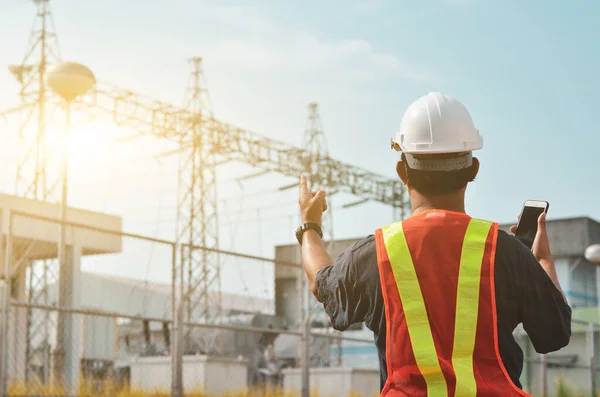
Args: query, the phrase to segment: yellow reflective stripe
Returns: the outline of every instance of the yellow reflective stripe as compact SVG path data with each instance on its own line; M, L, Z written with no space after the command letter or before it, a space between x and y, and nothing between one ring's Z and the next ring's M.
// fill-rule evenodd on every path
M455 396L466 397L476 396L477 388L473 366L473 356L475 343L478 313L480 284L480 276L486 241L492 224L493 223L472 218L468 226L462 248L458 279L454 343L452 361L456 377L456 383Z
M382 228L385 245L402 304L409 335L417 365L426 382L428 396L447 396L447 384L439 364L438 358L424 301L412 259L402 228L402 221Z

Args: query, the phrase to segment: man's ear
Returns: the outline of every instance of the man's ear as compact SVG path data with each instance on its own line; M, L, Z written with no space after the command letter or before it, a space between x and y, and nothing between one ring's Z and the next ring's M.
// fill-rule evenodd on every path
M408 176L406 167L403 161L401 160L402 161L398 161L396 165L396 169L397 173L404 185L408 185Z
M472 173L471 176L471 181L475 180L476 177L479 171L480 165L480 164L479 160L475 157L473 157L471 168Z

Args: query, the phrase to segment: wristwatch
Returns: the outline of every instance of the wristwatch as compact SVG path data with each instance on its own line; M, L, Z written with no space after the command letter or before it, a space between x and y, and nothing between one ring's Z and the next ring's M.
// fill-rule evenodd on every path
M308 230L315 230L319 235L322 239L323 235L322 230L320 225L316 223L310 223L310 222L304 224L297 228L295 233L298 241L301 246L302 242L303 234Z

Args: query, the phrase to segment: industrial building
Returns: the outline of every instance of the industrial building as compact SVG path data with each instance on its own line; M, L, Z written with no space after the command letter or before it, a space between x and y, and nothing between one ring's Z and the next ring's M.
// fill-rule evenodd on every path
M166 373L169 373L168 365L171 346L171 326L167 321L163 322L144 320L139 321L123 318L82 315L78 336L82 341L82 369L96 368L96 375L100 377L104 374L122 373L125 379L129 378L132 368L142 357L150 357L163 356ZM171 284L151 282L108 275L82 272L81 277L81 299L83 309L96 309L119 314L123 316L137 316L152 319L162 319L169 320L171 316ZM224 292L221 296L222 308L228 314L223 323L266 328L270 325L277 328L282 326L272 315L272 300ZM216 337L223 345L225 355L229 357L243 356L249 365L248 372L251 377L257 368L261 366L260 359L265 342L261 342L261 338L265 340L265 335L228 331L221 331L208 336ZM191 330L192 337L198 338L207 336L200 328ZM51 285L50 293L53 300L56 295L56 285ZM190 346L186 354L194 354L198 353ZM248 382L253 383L253 379L249 377Z

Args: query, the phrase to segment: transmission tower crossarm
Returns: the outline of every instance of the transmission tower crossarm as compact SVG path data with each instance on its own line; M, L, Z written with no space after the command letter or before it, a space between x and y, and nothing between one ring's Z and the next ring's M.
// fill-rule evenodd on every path
M33 113L33 108L34 110L35 103L27 103L19 106L0 111L0 121L5 120L9 116L22 113L24 111L28 111L29 113Z
M350 193L358 197L396 207L404 207L404 188L399 181L381 175L325 156L316 156L301 148L254 133L208 117L196 115L185 109L163 102L151 99L117 87L106 85L99 85L98 89L89 98L83 99L80 104L94 106L113 117L117 124L138 129L154 136L167 139L181 144L181 150L187 150L193 146L189 133L190 126L199 122L198 117L202 117L202 123L210 124L210 135L204 138L211 151L228 161L239 161L253 166L262 171L275 172L291 177L297 177L306 171L304 160L310 155L318 164L322 185L337 191Z
M189 125L198 118L185 109L160 101L154 100L149 98L118 87L105 84L100 84L89 94L79 99L78 106L82 108L96 109L111 115L115 124L138 128L147 133L161 138L165 138L177 142L184 142L188 135Z
M227 153L229 158L252 165L257 168L279 173L291 177L296 177L307 171L303 161L309 155L307 151L275 140L259 136L248 131L233 127L223 123L218 124L217 144L222 153ZM322 186L327 186L332 189L349 193L367 199L391 205L401 204L403 189L399 182L385 177L370 171L324 156L313 157L319 171L319 177Z

